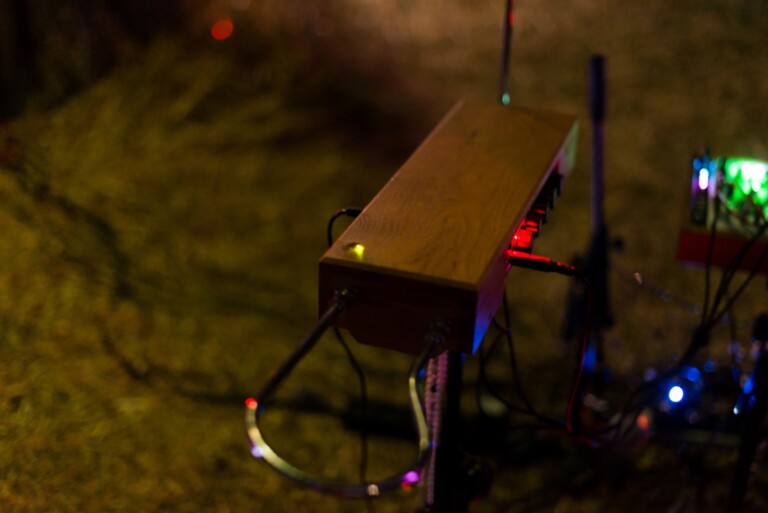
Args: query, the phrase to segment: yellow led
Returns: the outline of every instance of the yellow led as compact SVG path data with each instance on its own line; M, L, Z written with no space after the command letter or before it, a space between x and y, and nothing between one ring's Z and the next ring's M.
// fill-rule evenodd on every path
M355 244L351 249L354 254L360 258L362 258L364 254L365 250L365 249L364 245L360 244Z
M355 257L356 259L361 260L364 258L365 248L364 244L356 243L351 243L346 246L346 251Z

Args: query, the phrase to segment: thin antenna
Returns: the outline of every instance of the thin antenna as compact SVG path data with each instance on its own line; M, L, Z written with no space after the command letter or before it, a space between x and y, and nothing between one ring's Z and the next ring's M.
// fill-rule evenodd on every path
M503 28L502 51L500 72L499 95L499 100L502 105L510 105L510 97L508 83L508 79L512 45L512 39L515 19L514 6L515 0L506 0L505 13L503 23Z

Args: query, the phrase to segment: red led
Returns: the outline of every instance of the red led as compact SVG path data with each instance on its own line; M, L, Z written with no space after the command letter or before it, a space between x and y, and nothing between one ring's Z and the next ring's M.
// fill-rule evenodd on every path
M245 404L247 408L252 409L256 409L258 405L258 404L257 400L251 397L245 400Z
M211 28L211 34L213 38L219 41L222 41L228 38L232 35L234 28L233 22L229 19L222 19L215 21Z
M513 236L511 243L513 249L521 251L525 251L529 252L532 251L533 239L533 233L522 227L517 230Z

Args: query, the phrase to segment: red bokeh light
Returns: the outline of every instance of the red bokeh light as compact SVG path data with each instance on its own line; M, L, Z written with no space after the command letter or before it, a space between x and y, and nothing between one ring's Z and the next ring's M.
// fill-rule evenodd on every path
M223 41L231 36L234 30L234 25L230 19L220 19L213 23L211 30L211 34L213 38L219 41Z

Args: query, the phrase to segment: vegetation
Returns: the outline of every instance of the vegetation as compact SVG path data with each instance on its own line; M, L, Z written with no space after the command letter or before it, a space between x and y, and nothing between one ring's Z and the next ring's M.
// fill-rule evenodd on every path
M364 511L367 506L301 489L249 458L242 425L243 403L310 327L315 317L316 262L324 247L325 222L338 207L366 204L457 96L495 99L501 2L274 1L236 10L233 3L182 4L179 24L135 32L129 18L104 6L83 17L125 24L103 33L117 50L101 65L92 64L105 39L52 44L39 69L75 80L41 81L20 115L8 121L0 132L0 452L0 503L6 512L242 511ZM646 366L664 367L683 350L697 317L688 311L703 297L703 273L678 266L672 258L691 154L707 143L715 152L767 158L768 84L760 57L766 45L767 7L733 2L568 2L519 3L512 73L514 103L579 113L587 134L585 67L590 53L607 55L609 94L606 213L612 235L624 238L624 252L614 254L613 297L617 324L607 339L619 397L640 381ZM647 444L607 453L582 450L566 440L536 433L503 430L498 444L475 448L497 465L497 480L488 499L473 505L472 511L720 511L733 451ZM320 343L280 394L266 425L279 449L314 471L354 481L360 456L358 433L342 423L358 392L344 353L331 338ZM508 280L523 382L542 410L561 415L570 382L574 349L558 339L568 283L561 278L520 274ZM588 145L582 144L580 163L546 229L538 249L562 260L585 250L588 238ZM368 372L371 400L397 407L405 405L405 378L410 358L356 345L352 347ZM370 475L383 475L410 463L415 452L413 441L384 434L371 437ZM765 307L765 292L754 286L736 312L739 339L748 338L744 324ZM418 493L404 493L376 502L376 512L416 510ZM225 41L210 40L207 27L219 16L232 16L236 31ZM724 360L730 335L726 326L717 330L707 354ZM766 506L763 468L749 496L755 512ZM466 416L476 418L471 389L478 362L468 360ZM488 369L500 382L511 384L503 357ZM78 35L79 30L45 28L46 38ZM636 271L644 274L646 288L624 278Z

